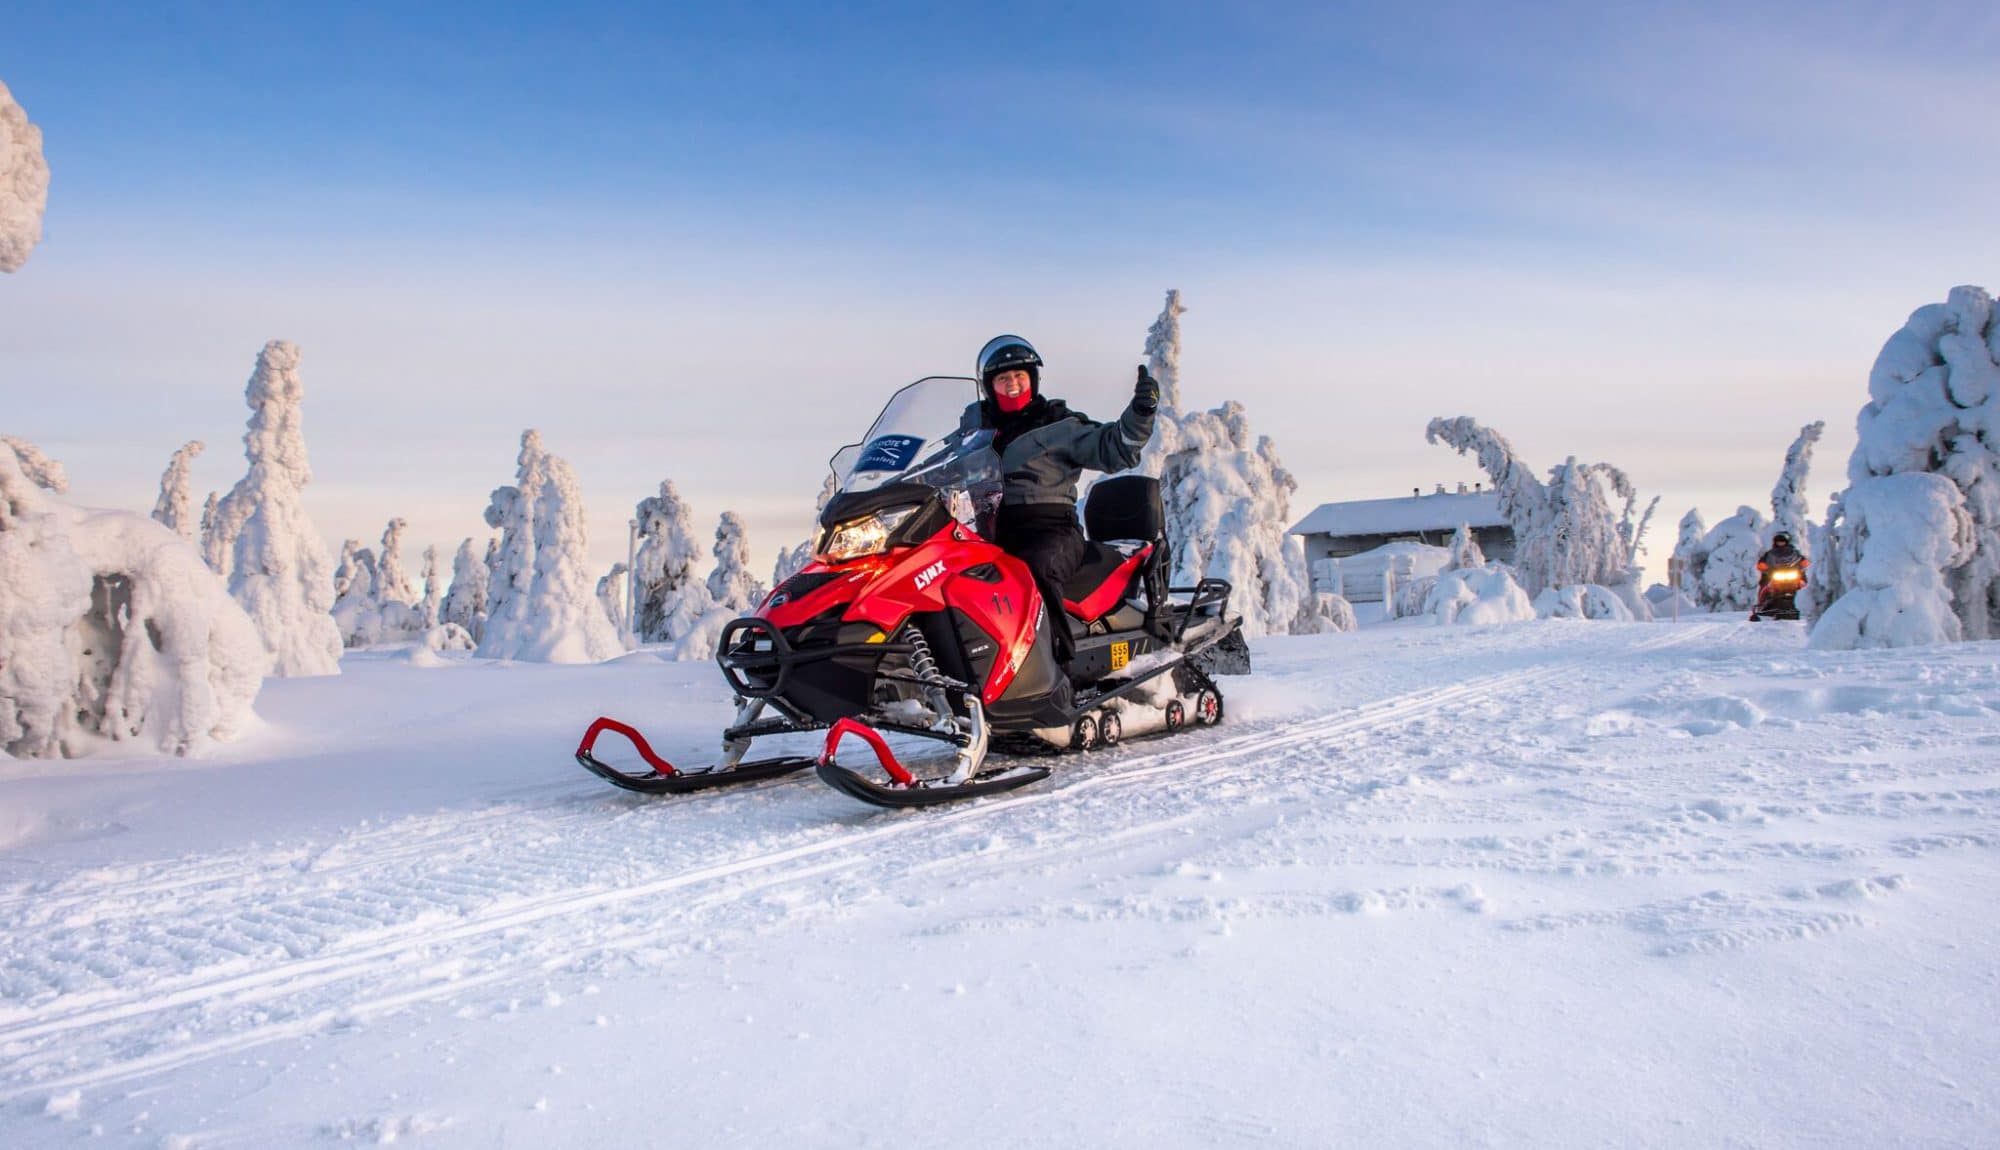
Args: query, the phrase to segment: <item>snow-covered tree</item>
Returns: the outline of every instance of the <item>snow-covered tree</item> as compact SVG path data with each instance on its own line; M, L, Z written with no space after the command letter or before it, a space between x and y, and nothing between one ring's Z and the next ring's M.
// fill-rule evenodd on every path
M475 555L473 538L467 536L456 552L450 589L444 600L440 622L453 624L461 628L476 642L483 633L487 610L489 569L487 562Z
M1234 587L1230 607L1242 612L1247 637L1316 627L1302 541L1288 533L1291 518L1289 500L1297 482L1282 465L1270 436L1253 436L1243 406L1232 401L1212 411L1185 414L1179 422L1180 448L1165 460L1162 477L1163 500L1169 513L1168 535L1173 544L1173 583L1192 587L1202 577L1224 578Z
M777 587L810 563L817 538L817 526L820 515L837 491L838 485L834 477L829 473L823 481L814 512L814 531L807 539L791 548L780 553L774 567L772 587Z
M1808 534L1811 521L1810 509L1806 494L1806 486L1813 449L1825 430L1825 421L1817 421L1801 428L1799 435L1787 450L1784 465L1771 497L1773 514L1770 526L1771 536L1782 532L1790 535L1796 547L1803 549L1809 547Z
M746 528L740 516L732 511L724 511L721 516L716 531L713 551L715 566L706 580L706 589L712 605L729 609L739 615L752 611L765 598L766 590L748 571L749 553Z
M547 479L546 453L537 430L524 431L517 460L517 483L493 490L483 516L488 526L501 531L496 548L489 548L488 563L490 571L486 625L481 636L481 655L504 650L510 658L528 627L529 595L533 587L536 546L534 501ZM495 643L494 651L488 651L489 640Z
M161 488L151 517L183 537L191 540L197 538L197 525L191 511L190 470L192 460L203 452L204 444L200 441L190 441L175 453L161 478Z
M1945 303L1920 307L1884 345L1869 376L1869 400L1857 418L1858 439L1848 466L1849 489L1836 497L1826 525L1813 535L1822 554L1816 554L1810 609L1819 614L1813 637L1834 614L1838 595L1869 591L1885 564L1904 570L1927 557L1950 556L1942 575L1963 639L2000 638L2000 323L1992 297L1981 287L1963 286L1952 289ZM1969 546L1959 547L1956 516L1942 509L1937 496L1912 494L1914 484L1855 494L1876 478L1919 474L1942 475L1955 486L1969 532ZM1906 638L1923 632L1914 627L1857 631ZM1906 535L1919 522L1938 534L1928 543ZM1913 523L1886 528L1897 507L1911 514ZM1841 619L1856 618L1860 606L1841 611ZM1892 552L1899 558L1876 563L1873 556ZM1870 541L1870 532L1891 535L1893 540Z
M49 170L43 154L41 130L30 121L5 84L0 82L0 272L18 272L42 237L42 223L49 185Z
M1623 471L1604 463L1581 464L1573 457L1551 470L1547 483L1538 478L1505 437L1467 417L1432 419L1426 430L1427 442L1446 444L1462 454L1472 454L1490 479L1517 541L1514 567L1530 597L1546 588L1578 584L1612 585L1632 582L1632 559L1644 527L1631 524L1635 493ZM1623 517L1612 511L1611 494L1623 499Z
M205 562L218 574L227 577L226 560L213 554L211 541L214 535L220 496L217 492L211 491L206 498L200 519L198 542L202 550Z
M0 747L19 758L60 755L76 691L77 660L69 642L70 627L90 610L94 575L70 544L66 519L52 495L67 490L63 469L27 442L0 435Z
M1755 606L1758 589L1757 562L1767 544L1770 526L1760 511L1748 506L1741 506L1734 515L1717 523L1703 539L1699 549L1705 558L1700 577L1690 588L1698 605L1709 612L1747 611Z
M0 435L0 748L23 758L86 754L92 739L146 739L161 751L181 755L238 732L248 716L270 658L258 630L190 543L165 527L135 513L76 508L59 497L66 487L61 468L25 442Z
M1486 564L1486 558L1476 539L1475 535L1467 523L1460 523L1449 544L1451 558L1443 570L1467 570L1482 567Z
M287 341L270 341L261 352L245 393L252 413L244 440L250 470L217 505L212 542L228 554L229 592L244 607L273 655L272 673L282 676L338 674L342 641L331 613L334 598L330 567L321 541L305 512L300 494L312 479L302 427L303 386L298 373L299 349Z
M407 522L399 517L389 521L381 540L382 548L378 558L375 598L379 605L397 604L409 607L415 604L417 593L409 578L401 557L402 537L407 528Z
M692 526L692 509L682 500L671 480L662 480L659 496L644 499L635 507L640 526L636 560L638 575L638 637L644 642L679 643L711 607L706 586L695 571L702 549Z
M628 606L630 582L630 569L623 561L616 564L597 582L596 597L616 630L623 636L628 622Z
M379 641L377 588L379 573L375 552L359 540L349 539L344 542L334 576L335 600L331 612L345 647L352 648L366 646Z
M442 619L442 600L444 589L440 574L438 553L435 545L427 545L423 553L423 594L417 610L417 625L426 632L438 626Z
M625 648L595 597L595 583L587 574L587 535L581 491L567 461L544 450L537 432L523 432L517 487L499 489L488 511L488 524L513 531L526 552L518 554L502 539L508 574L508 598L491 611L479 649L481 656L557 663L596 662L617 656ZM525 581L516 559L527 560Z
M1683 572L1681 590L1692 603L1695 590L1699 585L1707 564L1708 554L1705 548L1708 528L1698 509L1691 508L1681 519L1673 558L1680 561Z
M1812 626L1809 645L1821 649L1900 647L1956 641L1964 637L1963 615L1947 582L1977 551L1977 530L1963 493L1948 475L1916 471L1864 478L1837 495L1829 547L1822 552L1820 568L1832 568L1839 591Z
M1177 289L1168 291L1163 311L1149 329L1145 349L1149 369L1160 382L1163 394L1153 433L1136 471L1159 478L1172 553L1169 560L1173 583L1191 586L1206 576L1227 579L1233 587L1230 607L1243 613L1245 635L1322 631L1337 618L1338 609L1314 599L1301 540L1289 534L1289 500L1297 482L1282 465L1271 437L1253 435L1243 405L1232 401L1210 411L1182 412L1180 316L1187 310Z
M1161 400L1153 436L1144 449L1137 472L1157 479L1163 475L1167 459L1181 449L1179 424L1182 408L1180 377L1181 336L1179 317L1187 311L1176 288L1167 291L1163 310L1148 330L1144 350L1150 374L1161 384Z

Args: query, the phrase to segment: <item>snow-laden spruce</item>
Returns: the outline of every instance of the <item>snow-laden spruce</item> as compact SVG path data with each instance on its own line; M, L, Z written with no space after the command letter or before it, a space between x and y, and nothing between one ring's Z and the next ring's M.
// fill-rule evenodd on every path
M596 596L606 615L622 638L627 639L627 647L631 645L627 633L629 617L630 568L623 562L617 562L597 583Z
M376 590L378 567L374 551L357 538L344 541L333 579L335 599L331 612L346 648L366 647L372 643L378 613Z
M245 608L273 656L272 673L281 676L338 674L342 639L331 613L334 597L331 569L319 536L305 512L300 494L312 478L302 427L303 386L299 374L300 350L287 341L272 341L263 347L245 393L252 412L244 439L249 471L218 504L205 548L213 568L227 572L230 594Z
M407 529L407 521L397 516L389 520L381 540L382 549L379 553L376 584L377 602L385 606L392 604L407 607L413 607L418 596L404 566L401 555L403 535Z
M1462 523L1456 528L1448 547L1450 559L1443 571L1476 569L1485 566L1487 560L1473 532L1468 523Z
M1813 536L1818 549L1809 608L1816 614L1812 642L1821 647L1861 643L1934 641L1953 629L1940 626L1856 626L1854 620L1880 621L1888 570L1900 571L1910 595L1935 591L1921 564L1940 561L1941 586L1956 622L1955 634L1974 641L2000 637L2000 322L1991 296L1981 287L1963 286L1952 289L1945 303L1920 307L1886 343L1869 373L1869 400L1857 417L1858 440L1848 465L1849 488L1835 496L1826 522ZM1923 484L1877 485L1879 478L1927 474L1945 477L1958 497L1957 510ZM1902 610L1927 619L1937 607L1927 600ZM1866 600L1841 611L1839 599L1859 592ZM1920 525L1936 534L1929 542L1910 536ZM1912 519L1891 526L1898 508ZM1961 515L1969 537L1960 539Z
M1771 498L1773 515L1770 524L1770 536L1786 532L1795 546L1803 551L1808 547L1808 534L1811 523L1811 512L1806 493L1806 487L1813 450L1825 430L1825 421L1816 421L1802 427L1798 436L1787 450L1785 461Z
M1150 370L1161 383L1162 397L1153 436L1142 455L1139 472L1159 476L1170 544L1170 582L1191 587L1204 577L1225 578L1233 588L1230 607L1243 615L1245 636L1337 629L1342 621L1338 605L1319 600L1311 590L1302 540L1289 534L1290 497L1297 483L1281 463L1271 437L1253 435L1243 405L1230 400L1212 411L1182 413L1180 316L1187 311L1177 290L1167 292L1165 307L1148 332L1145 350Z
M1611 590L1600 585L1573 584L1557 588L1546 588L1533 602L1535 618L1544 619L1582 619L1632 623L1636 617L1625 601Z
M426 632L438 626L442 619L442 603L444 588L440 572L438 552L435 545L427 545L423 553L423 566L422 570L423 594L417 606L417 627Z
M1704 610L1719 612L1750 611L1755 605L1758 592L1757 562L1768 545L1771 529L1769 522L1758 509L1745 505L1710 529L1699 546L1701 576L1690 587L1696 602Z
M710 608L707 587L695 571L702 549L692 525L692 511L670 480L662 480L659 496L645 498L636 506L635 515L639 522L639 546L635 558L638 574L638 637L642 642L681 644Z
M1672 556L1682 569L1681 593L1691 603L1707 563L1706 541L1708 528L1698 509L1691 508L1683 517L1679 524L1677 540Z
M1148 330L1144 350L1149 372L1161 386L1161 397L1153 435L1143 450L1138 473L1159 479L1164 473L1166 460L1180 449L1179 421L1181 412L1180 362L1181 349L1180 316L1187 311L1176 288L1167 291L1163 310Z
M42 222L51 175L43 153L41 131L29 118L4 83L0 81L0 272L18 272L42 237Z
M544 449L538 431L525 430L517 465L517 486L495 490L487 512L488 525L502 528L503 581L496 581L492 605L478 649L480 656L555 663L597 662L620 655L625 647L595 596L595 581L587 572L587 535L581 491L569 463Z
M772 587L777 587L809 564L812 560L818 536L819 517L837 491L837 480L829 473L824 479L815 507L813 519L814 529L805 540L780 553L774 566Z
M476 642L482 636L487 613L489 582L489 567L487 562L475 553L473 538L467 537L461 544L454 557L453 576L443 604L440 622L454 625L465 631Z
M1948 476L1924 472L1906 472L1860 480L1841 493L1835 510L1839 528L1831 534L1819 568L1839 570L1841 592L1813 625L1809 642L1814 648L1838 650L1878 647L1904 647L1956 641L1963 637L1963 624L1947 585L1948 573L1966 564L1976 550L1976 529L1961 492Z
M175 453L162 475L160 491L151 517L188 540L197 539L199 525L192 513L190 482L190 469L193 460L202 454L205 444L198 440L187 443Z
M719 518L712 552L716 563L705 583L710 601L714 606L727 609L738 615L746 614L755 609L765 597L766 590L749 571L749 547L746 527L740 515L733 511L724 511Z
M87 754L94 740L144 740L168 754L188 754L214 739L228 739L245 726L270 659L259 632L190 542L147 517L128 512L76 508L59 497L67 487L61 468L24 441L0 436L0 748L21 758Z
M1504 436L1468 417L1433 419L1426 428L1426 441L1448 445L1461 454L1472 454L1490 479L1516 539L1515 568L1524 591L1531 597L1548 588L1593 584L1609 587L1631 587L1628 601L1643 601L1636 591L1636 560L1657 499L1640 515L1637 511L1635 490L1622 470L1605 463L1579 463L1574 456L1550 470L1547 482L1537 477ZM1622 500L1622 513L1613 510L1613 499Z

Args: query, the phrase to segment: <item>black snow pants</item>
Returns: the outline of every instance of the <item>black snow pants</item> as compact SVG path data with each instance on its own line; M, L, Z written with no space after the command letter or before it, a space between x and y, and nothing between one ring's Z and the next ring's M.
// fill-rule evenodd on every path
M1055 644L1054 648L1058 663L1069 664L1075 651L1063 602L1063 586L1079 567L1086 553L1086 542L1078 524L1074 507L1060 504L1035 504L1027 505L1003 505L999 510L995 543L1005 551L1025 561L1043 598Z

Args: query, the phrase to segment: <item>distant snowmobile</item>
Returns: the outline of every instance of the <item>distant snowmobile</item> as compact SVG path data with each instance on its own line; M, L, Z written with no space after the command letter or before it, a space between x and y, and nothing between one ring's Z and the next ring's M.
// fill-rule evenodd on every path
M1806 585L1805 572L1811 561L1793 548L1789 534L1781 532L1773 537L1772 547L1761 556L1758 562L1759 580L1757 601L1749 620L1755 622L1765 619L1796 620L1800 617L1795 601L1797 593Z
M715 656L739 703L735 721L723 734L725 758L716 766L683 771L655 756L635 729L606 717L591 725L575 755L580 765L619 787L647 793L680 793L783 775L812 765L824 782L862 801L889 807L919 806L1005 791L1046 778L1050 769L1028 759L987 766L988 750L1083 751L1120 742L1128 721L1167 733L1223 719L1223 697L1212 675L1249 672L1240 616L1229 615L1230 584L1213 578L1187 589L1167 586L1165 522L1157 479L1133 475L1102 479L1091 489L1084 513L1089 552L1064 590L1060 614L1049 611L1025 564L984 539L1002 485L990 430L966 430L959 418L978 393L971 378L930 377L897 390L860 444L842 450L832 462L841 489L822 511L813 562L772 591L755 612L726 625ZM744 760L756 737L826 730L819 755ZM891 752L885 734L937 740L956 750L936 768L905 765ZM598 759L594 743L605 730L627 737L653 770L630 774ZM850 734L871 747L880 772L863 773L836 762L838 746ZM1053 626L1068 626L1076 654L1066 670L1055 660Z

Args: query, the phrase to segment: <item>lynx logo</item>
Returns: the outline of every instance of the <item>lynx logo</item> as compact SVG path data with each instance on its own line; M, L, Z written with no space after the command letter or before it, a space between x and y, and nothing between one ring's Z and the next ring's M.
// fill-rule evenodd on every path
M914 581L915 588L920 591L924 589L947 570L945 561L939 561L926 568L915 576Z

